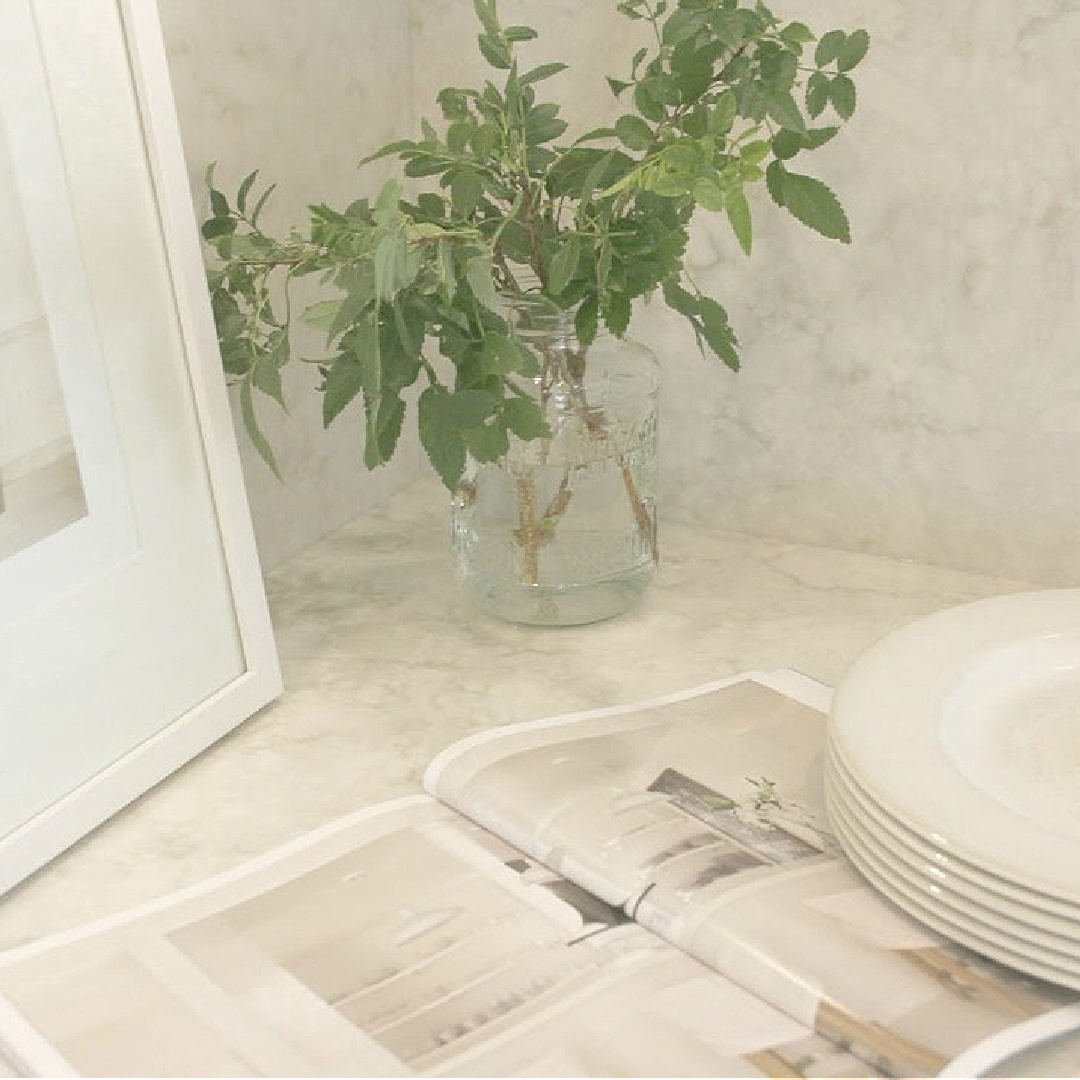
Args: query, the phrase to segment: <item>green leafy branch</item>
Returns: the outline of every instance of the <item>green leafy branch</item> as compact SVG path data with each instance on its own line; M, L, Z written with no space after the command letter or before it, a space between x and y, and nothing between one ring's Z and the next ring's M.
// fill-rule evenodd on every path
M773 201L823 237L849 242L849 224L837 197L822 181L794 170L792 160L829 143L856 108L852 71L868 52L867 33L830 30L819 38L802 22L782 22L762 3L742 7L736 0L623 0L616 8L624 17L650 22L656 44L633 55L626 77L607 81L631 111L569 143L558 103L539 100L538 89L566 69L560 62L522 68L517 46L538 36L532 27L501 24L496 0L473 0L480 51L496 75L478 88L445 87L437 96L442 126L423 121L419 138L391 142L363 160L397 159L401 176L385 185L373 203L361 198L341 211L312 205L308 225L278 242L258 224L272 187L253 198L257 172L244 177L233 203L209 181L211 209L202 234L218 258L209 282L226 373L240 385L242 415L255 446L276 472L273 453L256 420L255 390L285 406L280 372L292 357L289 296L293 280L314 273L332 296L305 308L301 321L325 334L330 358L318 362L326 425L359 400L366 422L364 462L373 469L395 453L406 415L405 391L420 383L416 418L422 445L443 482L454 488L470 455L480 462L498 461L514 438L532 440L549 434L540 407L525 390L539 364L506 316L505 297L535 292L556 310L573 312L579 338L586 348L603 326L616 337L626 333L635 300L655 292L690 324L703 351L738 369L738 341L722 305L684 279L683 262L691 220L697 212L724 213L742 250L749 256L754 238L747 187L762 180ZM403 195L405 181L425 188L411 200Z

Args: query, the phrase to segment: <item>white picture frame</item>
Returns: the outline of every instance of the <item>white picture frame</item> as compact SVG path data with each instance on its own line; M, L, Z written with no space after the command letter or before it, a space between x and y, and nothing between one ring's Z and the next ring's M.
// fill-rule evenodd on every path
M101 0L122 23L129 75L141 123L144 159L138 166L149 170L160 231L161 252L168 274L198 432L200 460L191 466L205 471L215 519L203 531L214 530L223 563L235 639L241 662L225 683L176 714L159 716L146 737L134 738L126 751L103 767L92 767L62 794L0 837L0 894L7 891L278 696L283 684L247 500L210 306L156 0ZM120 562L132 544L132 519L139 519L137 505L131 512L90 516L0 563L0 605L0 620L53 604L109 559ZM79 564L87 544L64 549L104 518L111 531L105 542L106 557ZM0 750L0 784L4 768L18 768L17 756ZM33 17L40 0L12 0L23 14ZM102 454L116 455L115 440L104 440ZM19 571L9 575L5 593L3 573L8 562ZM98 462L83 459L79 463L89 473ZM102 146L102 153L119 154L123 147ZM106 474L115 467L115 458L103 463ZM116 439L124 441L122 419Z

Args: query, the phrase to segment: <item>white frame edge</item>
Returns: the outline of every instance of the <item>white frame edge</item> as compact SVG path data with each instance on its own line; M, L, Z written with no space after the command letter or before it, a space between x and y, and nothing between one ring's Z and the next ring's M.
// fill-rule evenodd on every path
M153 737L0 840L0 894L9 890L168 776L282 693L283 682L249 510L205 279L205 275L156 0L117 0L122 18L174 297L246 669L232 682L167 725Z

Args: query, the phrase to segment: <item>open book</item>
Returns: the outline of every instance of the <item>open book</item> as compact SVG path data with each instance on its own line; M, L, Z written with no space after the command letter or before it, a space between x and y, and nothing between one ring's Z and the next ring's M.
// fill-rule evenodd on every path
M0 955L0 1054L15 1075L686 1076L964 1076L1052 1029L1080 1021L1073 994L1000 967L926 931L878 895L849 867L827 829L821 771L827 689L790 671L748 674L636 706L611 708L482 733L445 750L426 771L427 793L362 810L220 877L136 910Z

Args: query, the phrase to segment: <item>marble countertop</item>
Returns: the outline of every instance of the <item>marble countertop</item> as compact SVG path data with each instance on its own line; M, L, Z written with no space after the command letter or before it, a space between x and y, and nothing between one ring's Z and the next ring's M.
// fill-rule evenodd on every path
M558 631L499 623L471 609L456 590L448 555L445 500L438 486L424 481L394 497L388 506L339 529L268 574L267 585L287 690L281 698L0 900L0 948L17 945L201 880L371 802L417 792L423 767L446 744L480 729L592 707L636 701L746 670L788 666L832 686L862 650L897 627L941 608L986 596L1030 588L1026 584L873 556L709 530L681 523L663 523L661 572L642 606L608 622Z
M266 576L286 685L283 696L0 900L0 948L7 948L104 916L214 875L364 805L418 791L426 762L451 741L493 726L589 708L642 700L751 669L792 668L834 687L858 654L890 631L943 607L1035 586L892 559L706 529L674 521L662 526L662 567L656 583L639 608L605 623L570 629L527 628L497 622L469 608L452 581L445 497L436 484L423 482L397 495L384 510L369 513L322 539ZM1008 1062L1009 1076L1077 1075L1080 1040L1071 1039ZM15 1075L0 1059L0 1077Z
M281 698L100 828L0 901L0 949L113 912L202 879L366 804L417 791L425 763L450 741L492 726L595 707L641 700L750 669L789 667L833 686L861 651L893 629L945 606L1025 588L1024 583L668 522L662 526L662 567L655 586L638 609L605 623L570 629L527 628L497 622L468 608L452 580L444 497L436 484L423 482L397 495L385 510L370 513L329 535L270 573L267 583L287 689Z

